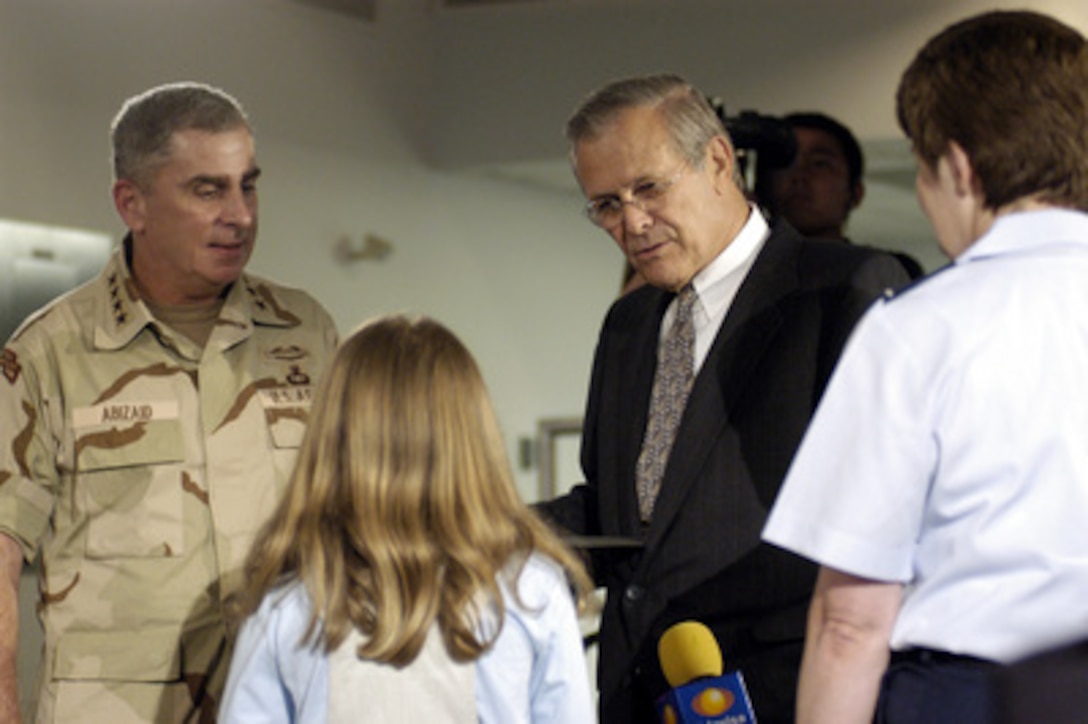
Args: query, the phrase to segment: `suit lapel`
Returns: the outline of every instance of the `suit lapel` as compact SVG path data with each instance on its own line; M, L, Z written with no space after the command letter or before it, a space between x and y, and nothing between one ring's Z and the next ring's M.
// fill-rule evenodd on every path
M647 541L647 549L653 550L686 498L707 456L730 423L730 411L738 396L759 366L762 357L782 322L781 302L798 288L796 259L800 249L799 238L775 231L768 239L737 293L694 383L667 465Z

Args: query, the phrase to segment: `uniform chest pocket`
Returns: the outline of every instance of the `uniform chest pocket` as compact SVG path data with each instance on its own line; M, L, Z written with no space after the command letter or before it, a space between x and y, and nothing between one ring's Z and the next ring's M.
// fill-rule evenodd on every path
M184 467L184 448L180 422L175 419L140 421L99 430L84 431L76 440L77 470L75 515L86 520L86 555L91 558L136 557L158 557L180 555L185 547L184 509L186 484L193 486Z

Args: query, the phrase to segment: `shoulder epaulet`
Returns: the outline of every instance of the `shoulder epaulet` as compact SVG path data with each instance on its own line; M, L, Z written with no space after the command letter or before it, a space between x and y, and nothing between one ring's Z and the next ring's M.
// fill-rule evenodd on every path
M939 275L954 265L952 264L947 264L929 273L914 279L900 287L894 288L887 288L883 293L882 297L886 302L901 297L927 281Z

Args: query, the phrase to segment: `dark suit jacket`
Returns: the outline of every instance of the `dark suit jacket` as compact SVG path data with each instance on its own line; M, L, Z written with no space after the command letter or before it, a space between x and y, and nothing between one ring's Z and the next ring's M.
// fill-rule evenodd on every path
M641 530L633 475L646 424L661 319L673 295L649 286L618 299L608 314L599 337L584 424L581 461L587 481L565 496L540 506L545 514L575 534L644 537L641 551L600 555L593 561L595 578L609 591L601 625L598 677L603 722L656 721L652 700L667 688L655 655L658 636L672 623L690 617L712 627L725 653L726 667L743 670L760 723L791 720L806 611L816 569L811 564L760 542L760 528L851 328L871 301L885 290L908 281L902 268L891 255L842 244L804 240L786 225L776 226L742 285L695 380L664 475L651 526Z

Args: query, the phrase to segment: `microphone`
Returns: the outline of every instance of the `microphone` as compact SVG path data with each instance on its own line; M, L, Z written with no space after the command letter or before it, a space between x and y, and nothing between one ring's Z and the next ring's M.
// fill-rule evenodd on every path
M695 621L683 621L668 628L659 640L658 651L661 667L671 689L656 701L660 721L665 724L755 724L757 720L742 675L739 671L723 675L723 662L721 650L713 634L707 626Z

